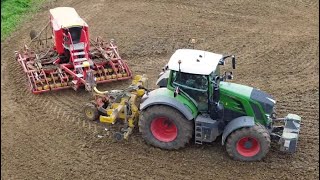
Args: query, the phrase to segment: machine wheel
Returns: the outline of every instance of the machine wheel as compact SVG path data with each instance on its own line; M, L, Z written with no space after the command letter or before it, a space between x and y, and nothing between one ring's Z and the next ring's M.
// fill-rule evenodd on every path
M93 103L87 103L85 106L84 111L85 117L89 120L94 121L98 119L99 118L99 114L98 110Z
M233 159L241 161L258 161L265 157L268 152L270 148L270 136L266 128L260 125L256 125L252 127L250 127L242 128L233 132L228 138L227 141L226 145L226 149L228 153Z
M193 122L186 119L180 112L173 108L168 106L159 105L155 105L146 109L142 112L141 117L139 121L139 129L142 134L142 136L147 143L159 148L171 150L174 149L178 149L184 147L188 143L192 136L193 132Z

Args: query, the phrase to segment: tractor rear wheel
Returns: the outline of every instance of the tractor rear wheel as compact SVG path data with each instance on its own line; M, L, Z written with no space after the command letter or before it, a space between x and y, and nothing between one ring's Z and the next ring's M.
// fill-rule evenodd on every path
M146 110L142 111L140 120L139 121L139 129L142 134L142 136L147 143L159 148L164 149L172 150L173 149L178 149L184 147L190 140L192 136L193 132L193 121L188 120L177 110L171 107L167 106L160 105L156 105L146 109Z
M228 138L227 141L226 145L226 149L228 153L233 159L241 161L259 161L266 156L270 148L270 136L266 128L261 125L256 125L252 127L250 127L242 128L233 132Z
M91 121L94 121L98 119L99 118L99 114L98 110L94 104L92 103L87 103L84 108L84 112L85 118L86 118Z

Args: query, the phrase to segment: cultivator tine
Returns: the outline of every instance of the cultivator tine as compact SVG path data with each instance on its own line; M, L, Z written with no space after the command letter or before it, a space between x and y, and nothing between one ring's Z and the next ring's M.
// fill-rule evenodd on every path
M67 77L63 77L62 73L56 72L54 73L50 73L51 78L49 79L48 80L49 83L48 83L51 89L53 90L57 88L68 86L67 80L66 82L65 80L63 79Z
M59 74L55 73L55 74L56 75L52 74L53 84L53 88L60 88L62 86L61 77L60 78Z
M103 68L104 67L99 66L101 73L101 75L102 73L105 78L103 79L106 79L108 70Z
M34 72L35 78L37 82L41 82L39 76L40 75L36 72Z
M35 65L38 70L41 70L42 68L41 61L36 53L35 57L36 57L35 61Z
M121 58L118 52L117 46L114 44L114 40L113 39L108 42L103 41L101 37L97 37L95 41L91 39L91 43L94 48L92 50L96 55L96 56L104 58L104 64L102 64L98 62L96 64L96 68L94 72L95 77L98 82L110 81L122 79L126 79L131 78L131 73L126 65Z
M46 76L44 72L45 71L34 71L33 74L33 76L35 80L35 89L36 91L40 91L48 89L47 85L46 87L47 83Z
M31 91L34 91L35 90L37 86L36 85L34 77L32 73L28 73L27 75L29 83L29 85L31 89Z
M99 81L102 80L106 79L105 78L105 77L102 73L101 67L99 66L97 66L97 72L96 70L97 74L96 72L97 76L97 80L99 77Z
M54 82L50 84L49 85L51 89L55 88L56 82L55 83L55 78L53 74L54 73L50 73L51 79L49 80Z
M34 91L41 91L42 89L43 83L39 76L38 72L37 71L33 71L31 74L31 82L33 82L34 86L33 92Z
M66 73L62 72L63 71L59 68L56 69L58 69L58 73L57 73L60 79L61 84L62 86L66 86L69 84L67 83L69 80L69 78Z

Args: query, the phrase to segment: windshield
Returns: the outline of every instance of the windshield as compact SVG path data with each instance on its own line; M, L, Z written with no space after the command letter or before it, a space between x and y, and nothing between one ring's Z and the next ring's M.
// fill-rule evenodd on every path
M192 74L174 71L173 70L172 79L172 83L171 83L173 87L178 87L189 96L194 100L195 100L198 105L199 112L200 111L206 111L208 108L208 76L204 75Z

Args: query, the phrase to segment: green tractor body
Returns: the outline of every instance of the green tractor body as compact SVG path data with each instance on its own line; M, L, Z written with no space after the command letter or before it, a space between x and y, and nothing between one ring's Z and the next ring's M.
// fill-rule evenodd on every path
M276 101L268 94L255 88L225 81L232 78L232 72L220 74L220 65L224 65L225 59L231 57L233 68L235 68L235 56L225 56L198 50L184 49L180 49L171 57L169 62L164 68L158 79L157 84L159 88L152 91L142 97L140 106L141 116L139 123L140 130L145 140L150 144L165 149L178 149L184 146L193 137L196 144L215 141L217 137L222 136L222 144L225 145L230 156L237 160L248 161L253 161L262 159L267 153L270 147L270 141L274 140L278 142L282 151L291 152L295 152L300 128L301 117L291 114L284 118L276 118L275 107ZM277 121L283 124L280 126L276 126Z

